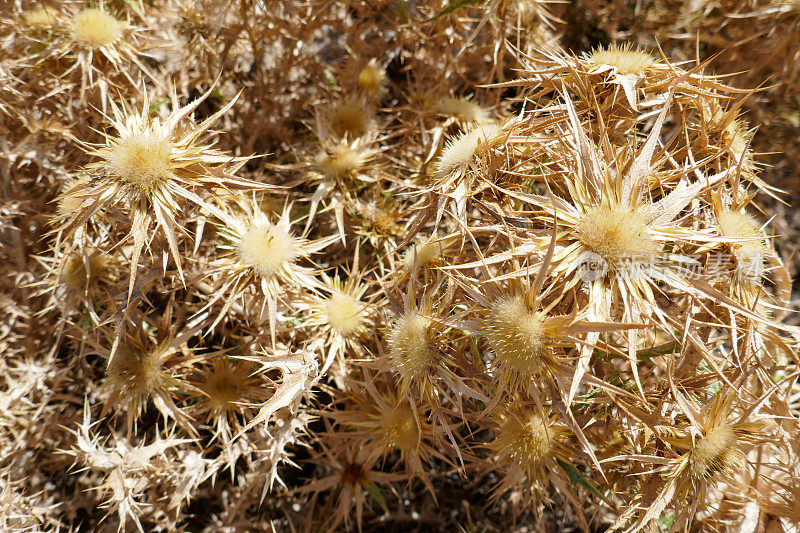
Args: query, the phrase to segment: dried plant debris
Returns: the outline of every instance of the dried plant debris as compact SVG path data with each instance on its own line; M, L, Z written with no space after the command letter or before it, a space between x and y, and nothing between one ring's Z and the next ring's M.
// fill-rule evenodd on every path
M798 185L798 11L796 2L632 3L615 1L289 0L64 2L11 0L0 16L0 421L0 531L798 531L800 499L800 339L793 286L800 221L793 208Z

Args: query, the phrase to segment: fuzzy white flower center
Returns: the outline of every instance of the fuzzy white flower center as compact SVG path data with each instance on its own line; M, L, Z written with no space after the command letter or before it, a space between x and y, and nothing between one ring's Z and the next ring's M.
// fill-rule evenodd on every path
M594 51L589 58L590 63L614 67L619 74L642 74L646 69L656 64L654 58L649 54L643 51L612 46L608 49L604 50L603 49Z
M171 141L148 131L128 135L118 140L105 150L105 156L108 166L114 175L123 181L143 191L149 191L158 186L170 177L173 165L171 159L173 146Z
M350 296L343 294L335 293L325 302L324 311L328 324L332 330L342 335L350 335L358 331L362 324L364 316L363 309L360 303Z
M238 247L239 256L244 263L253 268L263 276L270 277L277 275L283 267L299 256L291 236L287 231L266 221L258 221L251 225L242 237Z
M618 266L629 261L643 261L658 251L657 243L652 239L647 231L644 217L638 211L629 211L620 207L612 208L604 206L589 209L576 227L576 235L581 244L588 250L597 254L612 267Z
M112 43L120 39L123 33L123 24L103 9L94 9L84 9L74 16L71 22L71 33L73 40L81 44L90 48L98 48Z
M514 298L503 298L493 303L488 311L485 326L489 343L499 362L507 368L524 375L528 375L534 372L540 367L543 357L547 355L545 328L535 314L528 309L521 297Z

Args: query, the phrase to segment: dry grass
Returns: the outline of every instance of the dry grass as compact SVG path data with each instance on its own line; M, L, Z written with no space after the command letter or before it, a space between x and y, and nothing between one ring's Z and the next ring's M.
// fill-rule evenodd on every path
M792 280L799 220L790 206L798 189L797 3L692 2L675 9L617 2L321 0L34 2L6 1L0 26L0 269L0 530L29 531L798 531L800 496L800 365Z

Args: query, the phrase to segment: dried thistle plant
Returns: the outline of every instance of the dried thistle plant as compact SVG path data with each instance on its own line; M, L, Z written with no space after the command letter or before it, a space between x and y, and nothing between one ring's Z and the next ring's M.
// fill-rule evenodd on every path
M34 530L67 529L165 531L432 530L791 531L797 522L800 407L792 248L799 223L779 189L797 169L792 107L796 77L796 6L735 2L686 4L684 11L612 2L320 0L77 3L12 0L0 23L0 310L0 527ZM754 90L770 72L784 85ZM783 160L762 152L786 149Z

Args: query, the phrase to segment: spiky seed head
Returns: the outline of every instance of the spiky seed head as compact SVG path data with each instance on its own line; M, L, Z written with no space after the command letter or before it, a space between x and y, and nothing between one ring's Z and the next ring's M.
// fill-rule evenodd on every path
M129 284L129 293L133 290L139 260L146 244L153 241L147 230L155 221L156 231L166 237L170 255L178 267L179 275L183 279L182 258L178 251L178 234L189 234L182 225L191 207L201 207L220 216L222 211L208 202L197 192L223 189L234 190L258 190L270 187L233 175L245 161L197 143L213 122L233 105L235 98L198 125L188 116L208 96L210 92L180 108L175 90L171 92L172 109L165 119L149 114L151 100L146 94L140 112L132 112L125 106L119 107L112 100L110 121L116 133L104 133L105 143L99 146L83 143L90 155L100 159L85 166L92 178L90 182L70 189L65 194L78 196L83 201L74 213L60 217L60 231L72 236L87 219L100 211L113 206L128 212L132 225L127 236L134 241L132 273Z
M42 29L51 28L57 24L58 11L45 6L44 8L34 9L27 12L23 16L23 21L27 27L35 29Z
M124 29L124 25L120 21L104 10L99 8L88 8L80 11L74 16L70 22L70 28L72 39L76 42L88 48L97 48L108 45L113 43L122 37Z
M300 306L309 308L309 313L307 324L318 328L322 331L330 334L329 339L333 346L342 349L348 344L343 341L353 341L364 335L372 324L370 314L361 299L366 291L366 286L360 283L360 275L353 276L344 281L337 277L331 278L323 274L322 279L329 295L315 295L305 302L300 302Z
M102 150L102 154L111 173L124 183L145 195L156 189L160 188L172 175L172 162L173 144L169 139L159 136L154 132L147 129L140 131L131 131L129 135L112 140L107 147Z
M361 331L365 322L366 312L362 304L350 295L335 292L324 303L324 315L331 330L345 337L353 335Z
M207 131L213 121L233 104L234 99L199 127L188 117L186 126L180 124L188 111L197 107L209 93L191 102L184 108L178 108L177 94L171 94L172 109L166 120L159 116L151 116L148 110L151 99L146 96L140 113L131 112L112 103L112 124L117 133L105 133L105 144L89 153L101 159L86 166L92 172L96 186L91 188L94 194L102 191L106 200L101 205L119 199L119 194L108 194L107 187L121 193L134 204L146 199L148 203L158 203L161 211L174 214L181 198L197 205L205 204L195 193L200 188L256 189L255 183L243 184L246 180L233 178L228 169L237 170L242 161L198 143L198 139ZM169 181L180 180L180 187L169 187Z
M499 455L512 460L529 472L552 458L557 439L564 435L564 428L558 428L532 410L518 409L502 414L495 438L490 445Z
M606 48L600 48L594 51L589 55L588 60L591 63L600 66L609 66L614 67L619 74L641 74L656 64L656 60L648 53L642 50L636 49L629 45L619 45L613 44Z
M58 203L56 209L59 215L66 217L76 212L83 202L85 200L78 194L74 193L75 188L79 185L88 183L90 179L88 175L79 175L79 176L68 181L63 188L64 193L58 199Z
M718 215L718 222L721 234L727 237L731 237L748 240L731 244L731 249L735 259L738 272L745 275L760 276L763 267L764 255L767 250L764 241L764 236L755 220L743 211L725 209Z
M748 149L750 142L751 132L748 131L745 123L736 119L729 122L725 127L722 133L723 140L730 145L730 149L738 160Z
M387 405L379 412L378 424L380 431L380 437L387 448L397 448L403 451L408 451L413 450L417 447L420 437L419 429L412 408L405 402L401 402L395 406Z
M391 328L388 339L389 355L391 366L403 379L410 381L417 381L426 376L438 360L438 353L431 340L431 334L432 320L414 311L407 311L397 318Z
M658 252L658 246L648 233L643 213L638 210L629 210L619 206L613 207L602 205L590 209L585 213L575 229L576 237L585 248L597 254L612 267L617 266L626 261L639 261Z
M237 402L245 401L245 391L250 382L246 365L233 365L223 360L218 360L204 372L202 381L199 386L206 396L203 400L212 415L218 415L240 411L240 406Z
M447 97L439 100L432 105L432 110L436 112L452 116L464 121L471 122L486 122L489 118L489 111L481 106L465 98Z
M721 233L725 236L752 240L752 242L747 242L737 243L737 246L746 247L751 247L754 249L763 249L763 235L757 223L753 218L743 211L737 210L723 209L718 218L718 222Z
M235 402L241 398L238 384L234 379L236 376L231 372L223 370L221 371L217 370L209 375L207 380L204 384L204 390L209 396L207 401L212 405L213 409L220 412L230 410L235 407Z
M416 264L417 268L424 268L438 258L441 254L446 244L441 242L432 241L413 245L407 249L403 256L403 261L408 268L412 267Z
M356 82L357 87L366 95L373 98L381 94L385 82L386 74L385 70L381 68L373 59L359 71Z
M514 297L504 297L493 302L487 311L483 326L486 332L489 344L501 366L518 374L527 376L533 374L541 368L543 360L549 353L546 331L540 317L526 306L524 299L520 296Z
M364 136L372 127L372 118L370 110L362 103L355 101L345 101L334 105L329 110L327 114L327 121L333 133L338 137L342 138L346 137L353 139Z
M710 113L709 125L711 130L715 132L719 135L722 146L728 146L733 153L737 163L748 150L753 133L753 130L748 130L747 123L739 117L731 117L729 113L716 101L711 101L708 105L708 109ZM743 164L744 167L749 167L752 162L749 158L745 157Z
M66 194L60 198L59 197L57 208L57 213L62 216L67 216L75 212L77 208L79 208L83 202L81 198L73 194Z
M481 143L495 136L499 129L499 125L486 123L478 126L471 130L462 133L447 143L436 164L436 175L438 179L443 179L449 176L463 174L476 154L476 152Z
M690 452L689 465L689 471L695 479L708 479L716 473L731 471L739 465L744 457L742 452L737 445L737 434L733 427L726 425L722 425L711 428L704 436L697 441Z
M66 261L61 276L61 283L70 291L74 293L82 292L98 280L103 274L109 263L109 257L104 254L92 254L88 259L89 269L88 273L82 254L74 251Z
M252 268L261 275L265 277L273 277L280 273L284 267L301 255L295 245L294 240L288 229L278 225L272 224L265 218L260 218L253 222L241 238L237 246L238 255L242 262Z
M346 142L341 142L336 144L322 148L315 158L315 163L318 170L327 177L332 178L340 177L361 169L371 158L373 154L357 148Z
M107 371L107 384L114 390L124 395L129 396L133 403L141 405L159 386L162 378L162 361L161 354L157 351L147 351L133 345L121 343L110 362Z
M478 146L478 140L475 135L470 132L464 132L450 141L443 151L436 165L436 173L439 178L443 178L452 174L463 172L471 161Z

